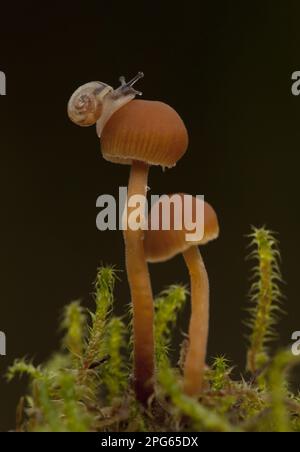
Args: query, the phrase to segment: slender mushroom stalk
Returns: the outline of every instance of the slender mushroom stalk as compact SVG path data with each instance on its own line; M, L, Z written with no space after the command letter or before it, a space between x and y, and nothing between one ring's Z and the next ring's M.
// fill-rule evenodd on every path
M154 361L153 320L154 314L152 290L148 268L145 257L144 248L144 231L140 229L136 230L132 230L128 226L124 231L124 235L126 255L126 266L128 279L131 292L133 311L134 360L135 374L135 388L138 399L145 404L153 392ZM128 199L134 195L141 195L146 196L149 165L134 160L131 167L128 189ZM127 218L129 218L132 208L127 207Z
M209 329L209 282L207 273L199 248L194 246L183 253L184 258L189 271L191 286L191 317L189 327L189 344L184 367L184 390L187 395L193 396L201 393L203 382L203 376L205 364Z
M201 239L193 242L187 241L186 234L191 232L186 226L197 213L197 203L202 201L192 197L192 205L188 207L190 211L186 210L184 206L185 198L183 194L170 195L169 198L179 197L183 208L179 211L175 209L170 214L170 229L163 229L161 218L161 212L164 208L163 202L159 208L153 205L149 218L150 227L153 222L159 227L155 229L149 228L145 233L145 252L148 262L163 262L172 258L176 255L182 253L189 271L191 290L191 301L192 309L189 327L189 344L184 366L184 390L187 395L197 398L202 392L209 326L209 279L198 247L218 237L219 229L217 217L212 207L206 201L200 211L204 213L204 234ZM178 229L177 215L182 215L182 228Z

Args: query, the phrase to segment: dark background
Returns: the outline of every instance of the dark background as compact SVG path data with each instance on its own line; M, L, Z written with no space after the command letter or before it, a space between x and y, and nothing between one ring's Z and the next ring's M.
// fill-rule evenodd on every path
M9 356L0 359L0 374L17 357L28 356L39 362L47 357L59 343L57 322L64 304L81 296L86 306L92 307L92 285L97 267L101 262L112 263L124 269L122 234L117 232L98 233L95 226L97 196L104 193L117 194L118 186L127 184L128 168L108 163L102 159L95 128L82 129L70 123L66 114L66 103L74 89L89 80L100 80L116 87L120 74L130 78L139 70L145 71L145 78L138 86L145 98L161 100L171 104L184 119L190 134L189 151L176 168L164 173L158 168L151 168L149 183L154 194L181 191L205 195L218 212L221 230L220 239L203 250L211 282L211 328L209 355L225 354L243 370L245 362L245 329L242 324L247 304L249 265L244 258L250 225L266 225L280 234L287 312L280 325L281 343L287 345L293 331L300 329L299 275L300 224L299 189L300 98L291 96L291 73L300 69L300 6L298 1L243 1L195 2L143 1L36 2L28 0L24 3L11 2L1 7L0 32L0 69L7 74L7 97L0 97L0 146L1 248L0 329L7 334ZM2 378L0 385L0 429L13 428L15 405L24 388L18 381L7 385ZM151 267L155 293L170 283L188 281L183 261L179 257L168 263ZM125 275L118 286L116 310L122 313L129 299Z

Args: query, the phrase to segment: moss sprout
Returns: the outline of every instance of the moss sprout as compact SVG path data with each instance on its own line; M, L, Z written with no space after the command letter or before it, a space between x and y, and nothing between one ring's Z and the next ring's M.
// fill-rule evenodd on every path
M78 359L82 358L83 354L85 336L86 320L86 314L79 301L74 301L67 306L64 310L63 317L61 324L61 328L65 333L63 340L63 345L68 351Z
M101 359L101 344L105 335L108 317L112 308L113 302L113 293L116 277L116 270L112 267L108 266L106 267L101 267L98 272L95 284L95 293L96 313L90 312L90 314L92 321L92 325L89 329L89 337L84 356L84 366L87 370Z
M177 319L177 315L183 307L186 300L187 292L184 286L177 285L173 285L161 293L161 294L155 301L155 331L156 353L157 367L160 369L169 366L169 351L172 338L173 330L175 327Z
M111 402L115 399L122 396L128 384L129 374L128 367L125 363L124 355L124 351L126 351L126 328L121 318L114 317L108 322L106 335L103 346L103 356L108 357L103 367L101 374L103 382L107 391L109 401Z
M280 253L279 255L278 243L273 233L265 228L254 228L250 237L252 250L248 258L257 260L253 272L254 283L253 281L250 292L251 301L253 306L250 310L250 317L248 324L251 330L250 339L250 344L248 352L248 369L254 374L266 364L268 358L267 347L270 342L277 336L274 327L277 321L277 315L280 310L280 303L282 296L280 288L281 278L279 263Z

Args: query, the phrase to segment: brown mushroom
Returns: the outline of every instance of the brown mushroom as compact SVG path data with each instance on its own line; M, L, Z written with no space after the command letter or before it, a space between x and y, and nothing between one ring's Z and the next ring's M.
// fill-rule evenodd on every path
M141 195L146 197L149 167L151 165L159 165L163 167L173 167L186 151L188 143L188 135L183 122L174 109L164 103L144 100L133 100L113 114L102 130L101 139L101 148L104 159L112 162L131 165L130 175L128 187L128 200L135 195ZM144 251L144 232L141 228L133 231L127 223L124 233L126 252L126 265L131 294L133 310L134 356L135 387L138 400L145 403L154 390L154 345L153 322L153 298L150 279ZM127 201L127 219L133 209L129 207Z
M184 390L187 395L196 397L201 393L203 382L207 346L209 323L209 281L203 260L198 247L218 237L219 229L216 213L209 204L198 198L193 197L191 203L186 203L186 198L183 194L179 194L182 204L182 210L176 211L173 204L168 203L169 213L163 212L164 202L153 206L149 218L148 229L145 233L145 254L148 262L164 262L178 254L182 253L189 271L191 284L191 300L192 310L189 328L189 344L184 366ZM204 212L204 236L194 241L187 241L187 234L192 234L190 222L195 223L197 212ZM163 229L162 214L170 216L169 230ZM180 214L182 227L177 229L178 216ZM156 231L152 227L155 222L157 226ZM197 202L202 204L202 208L199 203L197 210ZM169 195L170 199L175 195Z

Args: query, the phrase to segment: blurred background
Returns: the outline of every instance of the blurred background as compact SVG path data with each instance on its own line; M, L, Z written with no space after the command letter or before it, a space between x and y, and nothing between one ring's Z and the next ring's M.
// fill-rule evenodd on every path
M244 322L251 263L245 261L247 238L251 225L265 225L279 233L287 314L279 324L280 344L289 345L292 332L300 329L299 273L300 229L299 183L300 99L291 95L291 73L300 69L299 1L251 1L187 2L125 2L105 1L39 2L28 0L24 3L1 5L0 68L7 75L7 97L0 97L0 127L1 271L0 328L7 336L7 356L0 358L1 377L16 357L28 356L37 363L48 357L59 344L58 320L65 304L79 297L88 308L93 308L92 290L97 267L103 262L115 264L119 269L124 269L122 233L116 232L98 232L95 225L97 196L104 193L117 195L119 186L127 184L128 168L103 161L95 128L82 129L70 123L65 112L68 98L79 85L91 80L100 80L116 87L120 74L130 78L142 69L146 75L137 87L144 92L144 98L164 101L173 106L184 119L190 135L189 151L174 169L164 172L159 168L151 168L149 185L153 194L181 191L204 195L217 211L221 229L221 237L203 250L211 283L211 331L209 345L209 357L224 354L237 365L237 372L244 372L246 347ZM15 407L26 382L7 383L0 378L0 431L14 427ZM172 282L189 282L182 258L178 257L166 264L152 265L151 270L155 294ZM116 312L123 313L130 298L124 272L116 289ZM181 317L178 341L187 324L189 312L188 307Z

